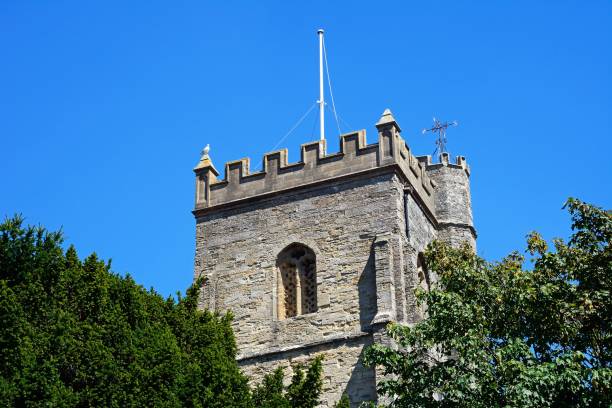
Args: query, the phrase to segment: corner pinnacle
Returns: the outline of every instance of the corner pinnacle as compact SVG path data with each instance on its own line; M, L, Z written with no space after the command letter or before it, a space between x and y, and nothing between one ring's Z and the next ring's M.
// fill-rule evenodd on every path
M388 109L385 109L382 115L378 121L374 126L379 127L384 126L390 124L394 124L401 132L401 130L390 109L386 108Z
M209 156L210 146L208 143L204 148L201 153L201 157L199 162L194 169L194 171L197 171L201 169L209 168L215 173L218 175L218 173L213 164L212 161Z

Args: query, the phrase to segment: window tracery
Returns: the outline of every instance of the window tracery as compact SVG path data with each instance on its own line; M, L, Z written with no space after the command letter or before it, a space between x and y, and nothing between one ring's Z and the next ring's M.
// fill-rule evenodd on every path
M277 258L277 264L279 276L278 283L278 295L277 299L278 315L279 320L309 313L317 312L316 258L313 250L303 244L293 243L281 251Z

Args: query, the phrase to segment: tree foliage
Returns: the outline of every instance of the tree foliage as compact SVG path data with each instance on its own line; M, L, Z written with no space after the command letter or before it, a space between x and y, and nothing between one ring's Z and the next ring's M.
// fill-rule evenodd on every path
M411 327L393 324L388 327L388 335L394 339L397 347L373 346L366 351L366 363L380 366L387 378L379 383L379 393L388 396L391 406L402 407L608 407L612 405L610 393L612 381L611 351L612 287L612 213L571 198L566 204L572 219L573 234L567 243L559 239L554 240L554 250L550 250L539 234L533 233L528 236L528 252L533 256L531 269L525 269L523 256L515 252L499 262L489 263L476 256L469 247L454 249L438 242L432 244L426 253L427 266L439 276L439 284L428 292L419 291L416 296L427 306L428 318Z
M250 393L246 377L241 374L235 360L236 348L229 314L223 316L197 310L198 284L190 288L184 297L164 299L152 290L148 291L135 283L131 277L122 277L110 272L110 263L102 262L94 253L81 261L73 246L63 252L61 233L48 231L40 227L25 227L21 217L15 217L0 224L0 406L72 406L139 407L145 406L168 407L251 407Z
M288 407L315 408L322 388L322 356L317 357L307 367L297 366L289 388L283 389L283 369L272 372L252 393L246 377L241 373L236 362L236 345L231 326L231 314L220 315L197 309L198 291L203 281L196 281L182 297L164 299L152 289L147 291L129 276L123 277L111 272L110 265L93 254L81 261L74 247L62 250L62 232L50 232L41 227L24 226L23 218L17 216L0 224L0 406L117 407Z
M253 401L255 406L263 408L315 408L319 403L319 397L322 387L322 364L323 356L319 355L313 359L307 368L299 364L294 367L294 371L290 385L285 388L283 383L284 381L284 371L283 367L279 367L272 373L265 376L261 384L253 390Z
M347 394L343 394L341 398L334 406L334 408L350 408L350 400Z

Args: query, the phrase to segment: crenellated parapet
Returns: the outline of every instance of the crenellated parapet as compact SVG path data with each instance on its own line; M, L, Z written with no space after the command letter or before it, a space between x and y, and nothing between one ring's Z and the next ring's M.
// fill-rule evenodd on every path
M400 128L388 109L376 124L378 135L377 143L367 144L365 129L340 136L340 152L326 155L326 144L324 140L301 145L300 161L289 163L287 148L265 154L263 158L260 171L251 172L249 157L225 163L225 179L218 179L219 174L206 154L194 170L196 174L196 200L194 213L198 213L220 206L226 206L290 190L326 183L343 178L365 176L370 172L395 171L412 189L431 213L435 215L434 189L436 185L427 172L428 163L413 155L410 149L400 134Z
M444 167L455 169L464 170L467 176L470 177L470 168L464 156L457 156L455 162L455 163L450 162L450 154L445 152L440 155L440 163L433 163L431 155L422 156L418 156L417 160L425 165L427 171L428 171Z

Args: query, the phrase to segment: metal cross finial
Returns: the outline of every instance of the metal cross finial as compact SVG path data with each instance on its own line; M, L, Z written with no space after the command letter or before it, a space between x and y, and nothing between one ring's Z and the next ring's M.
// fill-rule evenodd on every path
M440 154L447 152L446 148L447 140L446 135L446 131L449 126L453 126L453 127L458 125L458 121L446 122L442 122L435 118L433 118L434 126L428 129L423 129L422 132L424 134L428 132L437 133L438 135L436 142L436 149L433 154L434 156L437 151Z

